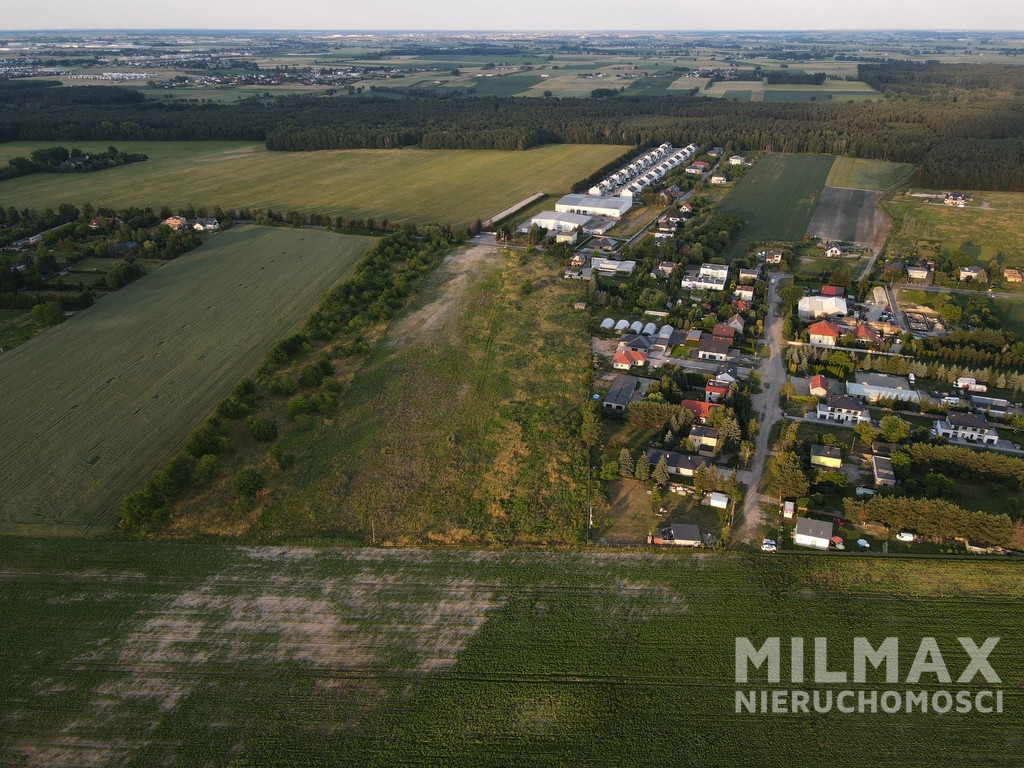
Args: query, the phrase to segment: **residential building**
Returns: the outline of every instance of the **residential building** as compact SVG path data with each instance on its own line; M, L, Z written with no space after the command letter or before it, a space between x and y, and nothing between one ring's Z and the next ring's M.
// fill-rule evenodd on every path
M645 457L653 470L664 456L669 475L684 477L692 477L699 466L708 465L712 463L710 458L691 454L685 454L674 451L669 451L651 447L646 450Z
M736 330L733 326L722 323L717 323L713 328L712 333L712 337L714 340L724 342L732 346L736 333Z
M735 296L739 299L750 302L754 300L754 287L749 285L741 285L736 288L735 292Z
M681 400L680 406L690 411L695 416L695 421L701 424L705 424L711 409L723 407L721 404L710 403L703 401L688 399Z
M738 368L732 363L723 363L716 368L714 379L728 384L732 384L738 380Z
M781 250L773 249L765 252L765 264L780 264L783 257L783 253Z
M717 448L720 437L719 432L717 429L700 425L695 425L691 428L689 436L698 452L702 455L713 453Z
M950 412L944 419L936 421L934 427L937 434L943 437L987 444L995 444L998 440L998 433L983 416L971 413Z
M689 274L681 280L681 287L689 289L718 290L724 290L728 277L728 266L703 263L695 275Z
M805 296L798 301L798 314L800 319L807 320L822 317L844 316L848 312L846 300L842 297L810 296Z
M836 346L838 340L843 334L842 329L830 322L823 320L813 324L808 328L810 344L817 346Z
M817 404L816 415L818 419L855 424L870 421L870 413L860 399L846 395L826 395L825 402Z
M652 344L650 338L641 334L630 333L622 335L618 342L618 347L628 349L632 351L643 352L648 352L651 348Z
M870 344L877 345L882 343L882 337L873 329L865 325L858 325L854 330L853 336L857 340Z
M1022 283L1022 276L1020 271L1016 269L1007 268L1003 270L1004 280L1009 283Z
M823 375L819 374L811 377L809 387L810 395L816 397L825 397L828 393L828 389L827 378Z
M708 402L719 403L727 396L729 387L724 382L708 381L705 387L705 400Z
M893 467L890 458L877 455L873 455L871 459L872 469L874 477L875 488L893 486L897 483Z
M628 276L634 273L636 266L636 262L631 260L620 261L601 257L594 256L591 261L591 268L601 275Z
M826 249L823 255L827 258L841 258L843 255L843 251L836 246L833 246L827 249Z
M657 268L657 273L661 276L668 278L672 276L670 275L677 265L675 262L668 261L666 262L660 262Z
M612 358L612 366L617 370L629 370L634 367L639 367L644 365L647 361L647 357L646 353L620 348L615 353Z
M660 529L657 537L654 538L653 543L658 544L693 547L698 547L702 546L702 539L698 526L693 524L671 524Z
M743 166L746 162L746 157L738 155L732 155L728 160L729 164L733 166Z
M591 217L596 216L605 216L617 219L621 218L633 205L633 200L625 197L601 196L578 194L568 194L559 199L555 207L557 212L580 214Z
M871 447L872 453L884 457L889 458L893 451L899 450L901 446L896 443L892 443L881 441L873 441Z
M712 338L702 338L698 348L698 358L701 359L721 361L727 361L729 357L729 345L727 342L717 341Z
M945 205L948 205L962 208L966 206L968 199L966 195L961 193L946 193L943 201Z
M757 268L753 269L740 269L739 274L739 279L741 283L753 283L759 278L760 272Z
M215 231L220 229L220 222L215 218L198 218L193 225L193 229L197 231Z
M909 380L905 377L886 374L857 371L854 375L855 380L846 384L847 394L861 397L870 403L875 403L882 399L902 400L912 402L920 402L920 394L911 387Z
M726 322L727 325L735 329L736 333L742 334L744 331L746 322L742 316L737 313L729 318Z
M726 176L721 174L713 174L710 178L710 183L713 185L724 185L728 183L728 180Z
M810 455L810 462L812 466L816 466L833 469L839 469L842 465L842 453L840 448L815 444L811 446Z
M987 276L984 270L975 266L963 266L959 268L959 281L971 280L978 282L987 282Z
M630 403L640 401L644 398L653 380L624 374L615 377L611 387L603 399L602 405L604 409L625 411Z
M187 227L187 218L180 216L170 216L161 223L176 231L182 230Z
M713 146L706 154L709 156L715 158L719 158L724 152L724 148L719 146Z
M929 278L932 268L929 264L913 263L907 263L906 270L909 280L916 280L925 281Z
M793 537L794 545L824 550L828 550L833 532L833 527L832 523L801 517L796 520Z

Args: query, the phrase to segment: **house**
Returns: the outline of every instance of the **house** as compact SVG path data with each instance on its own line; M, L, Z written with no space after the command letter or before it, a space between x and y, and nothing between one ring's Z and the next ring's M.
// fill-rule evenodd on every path
M978 267L972 266L963 266L959 268L959 281L972 280L978 282L987 282L987 276L985 271Z
M873 329L865 325L858 325L854 330L853 336L857 340L870 344L877 345L882 343L882 337Z
M836 324L823 320L813 324L808 328L810 344L817 346L836 346L838 340L843 334L842 330Z
M179 231L187 227L187 218L180 216L170 216L161 223L167 226L174 231Z
M833 527L832 523L802 517L797 519L793 535L794 545L824 550L828 550L833 533Z
M681 280L681 287L688 289L717 290L724 290L728 275L728 266L703 263L696 274L689 274Z
M878 455L873 455L871 459L872 469L874 477L874 483L876 488L891 486L896 485L896 479L893 467L890 458Z
M780 264L783 257L783 253L781 250L773 249L765 252L765 264Z
M592 269L601 275L616 276L628 276L634 273L636 266L636 262L632 260L626 260L622 261L594 256L591 262Z
M625 411L630 403L641 401L646 394L653 380L630 375L622 374L615 378L611 387L604 397L602 404L603 408L613 411Z
M932 269L931 265L918 263L908 263L906 268L908 279L915 280L926 281L930 276Z
M743 300L748 302L752 302L754 298L754 290L753 286L745 285L741 285L736 288L735 295L738 299Z
M968 200L967 196L961 193L945 193L943 203L946 205L958 207L962 208L966 206Z
M677 263L669 261L663 261L665 262L660 262L657 268L657 273L663 277L670 278L673 270L677 267Z
M733 155L728 159L729 165L734 166L743 166L746 162L746 157L738 155Z
M215 218L198 218L193 225L193 229L197 231L216 231L220 229L220 222Z
M735 329L736 332L742 334L744 331L746 322L742 316L737 313L731 316L726 322L727 325Z
M824 285L821 290L821 295L825 297L833 297L831 296L841 297L845 297L845 287L841 286L828 285Z
M573 245L575 245L578 240L578 233L575 229L570 231L558 231L554 233L554 239L556 243L567 243Z
M742 283L753 283L759 278L760 270L755 268L756 269L740 269L739 274L739 281Z
M713 185L724 185L728 183L728 180L726 176L721 174L713 174L710 178L710 183Z
M684 345L690 347L695 347L699 345L703 336L702 330L694 328L687 331Z
M687 167L684 172L691 175L700 175L704 172L706 168L700 167L694 164Z
M718 366L715 372L714 379L728 384L732 384L738 380L738 371L736 366L731 363L725 363Z
M633 367L643 366L647 360L647 354L643 352L639 352L627 349L619 348L612 357L612 367L618 370L629 370Z
M695 424L690 430L689 437L693 442L699 454L703 455L712 454L717 449L720 437L718 429Z
M825 397L828 393L828 389L827 378L823 375L819 374L811 377L810 382L810 395L817 397Z
M1016 269L1006 268L1003 272L1004 280L1009 283L1022 283L1022 276L1020 271Z
M621 336L618 342L619 349L627 349L636 352L648 352L651 347L651 342L649 338L641 334L633 333L629 333Z
M625 197L599 196L580 194L568 194L559 199L555 206L556 212L578 214L593 217L598 216L619 219L634 205L632 199Z
M119 225L123 223L121 219L116 217L95 217L90 220L88 225L90 229L96 230L104 226L108 226Z
M725 493L717 492L711 492L707 497L707 505L718 509L727 509L729 500L727 495Z
M842 453L840 448L816 444L812 444L810 452L810 462L812 466L816 466L835 469L841 468L842 464Z
M882 276L887 275L905 270L904 262L900 260L896 260L885 265L882 270Z
M651 447L645 451L645 457L652 468L656 466L664 456L669 474L682 477L692 477L698 468L712 463L710 458L689 454L685 454L674 451L669 451Z
M783 503L783 517L786 519L791 519L794 517L796 509L795 501L791 500L785 500Z
M854 424L870 421L870 414L860 399L846 395L826 395L825 403L818 403L816 410L816 415L818 419Z
M722 323L716 323L712 332L712 340L724 342L732 346L736 333L736 330L733 326Z
M712 338L702 338L698 348L698 358L702 359L720 361L727 361L729 356L729 344L721 341L717 341Z
M835 245L825 250L823 255L827 258L841 258L843 255L843 251Z
M798 301L798 314L800 319L807 320L822 317L845 316L848 311L845 298L833 296L805 296Z
M690 411L694 416L697 423L705 424L709 414L712 409L722 407L722 404L708 403L709 402L685 399L680 402L680 407Z
M653 538L653 543L679 546L698 547L702 546L702 541L700 532L698 526L693 524L672 524L659 530L657 536Z
M751 308L751 304L747 301L743 299L738 299L735 303L735 307L738 312L748 312Z
M688 202L683 202L677 207L681 213L692 213L693 209L691 204Z
M886 374L857 371L854 375L855 380L846 384L847 394L864 398L868 403L876 403L881 399L902 400L912 402L920 402L920 395L916 390L912 389L909 380L905 377Z
M705 387L705 400L708 402L718 403L727 396L729 387L723 382L709 381Z
M706 154L710 157L717 158L721 157L724 152L724 148L719 146L713 146Z
M934 428L939 436L974 442L981 442L987 444L995 444L998 440L998 433L983 416L971 413L950 412L944 419L935 421Z

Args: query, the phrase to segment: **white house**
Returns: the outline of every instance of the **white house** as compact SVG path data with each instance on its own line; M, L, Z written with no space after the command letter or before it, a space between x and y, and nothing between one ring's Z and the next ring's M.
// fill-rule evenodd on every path
M863 422L870 421L870 414L860 399L846 395L826 395L826 402L817 404L816 414L818 419L830 420L838 422L855 424Z
M704 263L695 275L688 275L681 280L681 287L688 289L719 290L724 290L728 277L728 266Z
M632 275L636 267L636 262L631 260L622 261L593 256L591 263L592 269L602 275L623 276L627 276Z
M836 346L838 340L842 335L842 329L830 322L823 320L813 324L808 328L810 344L816 346Z
M698 526L693 524L672 524L659 530L658 537L660 543L678 546L699 547L703 544Z
M824 550L829 548L833 531L833 524L808 518L800 517L796 522L793 535L794 545Z
M214 231L219 230L220 226L219 221L215 218L198 218L193 225L193 229L197 231Z
M742 156L738 155L734 155L729 158L728 162L732 166L743 166L746 162L746 158Z
M798 314L800 318L806 320L821 317L844 316L848 311L845 298L834 296L805 296L798 301Z
M963 266L959 268L959 281L972 280L978 282L987 282L987 276L984 270L975 266Z
M607 216L618 219L622 216L632 207L633 201L629 198L618 196L609 197L577 194L568 194L559 199L555 207L556 211L591 216Z
M724 185L728 183L728 180L726 176L719 174L713 174L710 179L710 183L713 185Z
M738 286L736 289L735 294L737 298L751 303L754 299L754 287L747 285L745 286Z
M945 419L936 421L934 427L939 436L989 444L995 444L998 440L998 434L984 417L971 413L950 412Z
M836 246L832 246L823 253L826 258L841 258L843 255L843 251Z
M729 356L729 343L724 341L719 341L712 338L702 338L698 348L698 359L713 360L723 362L728 360Z

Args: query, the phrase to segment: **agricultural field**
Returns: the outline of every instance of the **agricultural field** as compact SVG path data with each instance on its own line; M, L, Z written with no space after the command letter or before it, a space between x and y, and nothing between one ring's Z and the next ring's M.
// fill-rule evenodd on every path
M825 186L807 228L808 235L830 241L847 242L870 245L880 252L890 228L890 222L877 204L883 192Z
M176 259L21 346L0 356L0 378L5 384L0 413L5 435L0 444L0 533L26 535L76 535L112 530L119 498L182 444L187 434L239 380L252 372L270 344L294 331L323 292L348 273L374 240L313 231L239 227L216 236L196 251Z
M704 91L703 84L707 81L683 76L676 80L672 86L674 90L691 88L698 84L702 88L700 95L744 102L753 101L798 102L821 101L863 101L882 100L882 96L865 83L836 80L829 81L822 85L801 85L767 84L763 81L717 81Z
M484 150L345 150L310 152L269 152L260 144L233 142L120 142L117 149L148 154L148 161L82 175L35 174L0 183L0 204L42 208L86 201L120 210L128 206L179 207L269 208L398 221L465 224L486 217L536 192L566 193L572 184L625 152L627 147L606 145L550 145L521 152ZM27 156L33 149L50 146L54 143L0 143L0 164L15 156ZM75 146L86 151L103 147L87 142Z
M1002 561L892 560L861 555L697 555L675 552L509 552L423 549L300 549L147 542L6 540L0 550L0 648L5 694L0 700L0 763L31 766L271 765L658 766L682 764L901 768L936 765L1019 766L1024 698L1024 586L1017 566ZM827 637L829 670L851 670L853 637L899 638L898 683L869 667L866 684L821 686L824 690L1002 690L1004 712L794 715L735 713L735 690L814 689L811 683L768 686L759 670L748 685L735 683L734 639L747 636L758 645L770 636ZM930 671L915 685L904 681L921 638L935 636L954 680L969 662L956 637L1001 638L988 658L1001 683L938 684Z
M589 345L586 316L571 308L586 286L560 278L561 267L536 254L503 254L491 246L456 248L430 276L406 314L395 321L353 370L338 372L346 387L336 413L324 422L291 421L278 444L297 459L291 469L278 471L269 456L256 459L260 471L266 468L267 488L253 509L239 509L227 483L204 489L178 503L168 528L171 535L264 537L268 541L320 534L347 541L533 543L579 542L586 527L587 456L578 435L579 408L588 398Z
M909 164L866 159L844 157L840 156L835 159L826 180L826 186L863 190L885 191L905 181L913 171L913 166Z
M734 257L745 254L748 242L772 239L792 241L801 239L806 231L834 157L825 155L789 154L768 154L761 158L740 180L719 205L720 211L742 217L746 224L727 252L727 256Z
M1024 193L968 193L972 200L968 207L961 209L907 196L896 197L889 206L898 223L893 234L893 244L911 253L918 240L940 241L940 253L947 255L954 250L960 250L973 259L974 263L990 271L999 265L994 260L1002 253L1002 266L1024 268Z

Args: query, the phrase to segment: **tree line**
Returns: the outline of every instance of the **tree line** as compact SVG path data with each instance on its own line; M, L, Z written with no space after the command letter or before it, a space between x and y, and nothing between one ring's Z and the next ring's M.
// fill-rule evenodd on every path
M62 146L33 150L29 157L16 157L9 160L7 166L0 168L0 181L36 173L84 173L136 162L141 162L148 159L147 155L140 153L128 153L119 151L113 146L109 146L105 152L92 152L87 155L77 148L69 149Z

